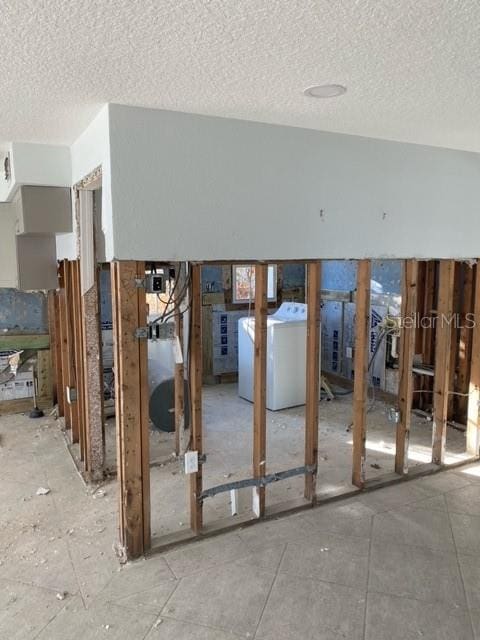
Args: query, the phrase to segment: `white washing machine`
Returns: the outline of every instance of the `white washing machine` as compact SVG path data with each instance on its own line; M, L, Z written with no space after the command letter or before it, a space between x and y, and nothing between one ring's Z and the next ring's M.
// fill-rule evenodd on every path
M269 410L276 410L305 404L306 382L306 330L307 304L290 302L282 304L278 310L267 318L267 362L266 405ZM240 397L253 402L253 377L255 317L244 317L239 320L238 341L238 392Z

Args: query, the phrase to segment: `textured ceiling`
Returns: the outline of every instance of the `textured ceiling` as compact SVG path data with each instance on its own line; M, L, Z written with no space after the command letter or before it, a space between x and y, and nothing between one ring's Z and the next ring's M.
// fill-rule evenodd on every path
M74 0L2 0L0 7L0 142L12 140L71 144L105 101L224 116L480 151L480 2L476 0L213 0ZM321 101L303 96L304 87L331 82L346 84L349 92L340 98Z

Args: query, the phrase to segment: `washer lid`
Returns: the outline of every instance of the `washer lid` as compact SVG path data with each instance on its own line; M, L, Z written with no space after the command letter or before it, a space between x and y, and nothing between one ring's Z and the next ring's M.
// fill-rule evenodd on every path
M277 311L269 317L269 320L274 320L278 322L296 322L305 321L307 317L307 304L295 302L283 302Z

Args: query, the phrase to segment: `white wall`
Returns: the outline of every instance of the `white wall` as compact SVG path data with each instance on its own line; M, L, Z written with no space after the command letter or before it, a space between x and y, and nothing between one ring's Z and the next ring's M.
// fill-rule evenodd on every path
M87 128L71 147L72 175L72 185L80 181L98 167L102 166L102 229L105 239L105 255L98 256L98 260L111 260L113 252L112 206L110 180L110 151L109 128L109 105L105 105ZM76 238L68 240L64 238L59 241L57 237L57 250L68 250L68 247L76 246Z
M7 184L4 180L0 180L0 202L10 201L20 185L45 186L70 187L71 181L70 147L62 146L13 142L9 146L11 169L11 179Z
M110 105L111 203L104 188L103 212L107 233L113 232L113 243L108 242L107 257L121 259L242 259L450 257L455 259L480 255L480 154L467 153L287 127L154 110ZM78 142L71 151L75 180L88 171L78 171ZM102 135L106 125L102 119Z

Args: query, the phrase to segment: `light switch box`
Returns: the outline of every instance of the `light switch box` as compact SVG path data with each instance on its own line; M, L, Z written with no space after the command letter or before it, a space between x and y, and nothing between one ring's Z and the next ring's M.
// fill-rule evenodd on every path
M198 451L187 451L184 456L185 470L185 474L189 474L198 472Z

